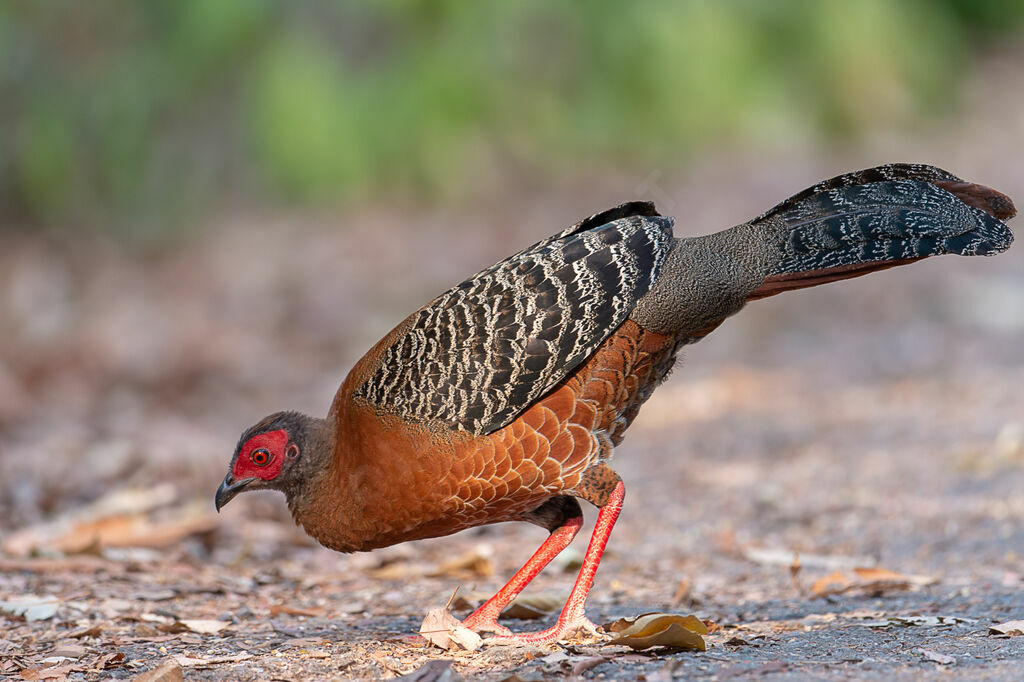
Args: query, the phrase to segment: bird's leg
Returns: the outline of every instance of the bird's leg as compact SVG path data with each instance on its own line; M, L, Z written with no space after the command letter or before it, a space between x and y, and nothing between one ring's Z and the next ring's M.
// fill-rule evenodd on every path
M607 500L607 503L600 510L581 568L571 592L554 626L540 632L519 634L503 634L490 638L487 642L518 644L552 643L571 636L581 629L593 634L597 634L597 627L585 616L585 602L612 529L621 510L624 496L624 484L619 480Z
M583 524L583 516L575 516L566 520L559 527L555 528L533 555L495 595L462 621L463 625L478 632L494 632L507 635L511 634L510 630L496 621L502 611L524 588L538 574L563 550L570 544Z

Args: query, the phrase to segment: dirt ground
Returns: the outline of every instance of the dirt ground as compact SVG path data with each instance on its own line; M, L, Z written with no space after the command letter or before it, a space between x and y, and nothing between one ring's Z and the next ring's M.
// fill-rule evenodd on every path
M469 273L595 210L628 198L651 198L680 219L678 233L700 233L735 224L823 176L888 160L923 160L997 187L1024 203L1024 163L1004 141L1024 139L1020 107L981 107L960 124L902 139L875 139L831 157L793 149L758 157L736 151L697 161L684 175L586 178L574 187L523 187L459 210L369 207L341 216L230 216L184 243L150 254L74 237L5 237L0 264L0 676L20 679L128 679L163 666L164 679L382 679L545 679L553 676L595 679L1021 679L1024 637L990 629L1024 617L1024 247L994 259L941 258L865 278L755 303L694 348L644 409L614 460L628 488L625 507L598 575L587 613L598 623L655 611L696 615L713 624L706 652L658 649L637 652L599 642L447 652L410 639L428 609L442 606L459 586L462 610L501 585L545 536L537 527L500 525L354 556L316 548L291 522L279 495L243 495L216 516L212 501L239 432L265 414L288 407L322 415L345 372L366 348L410 310ZM530 594L565 596L587 528L567 555L534 581ZM999 97L1024 60L1009 57L976 86L975 103ZM540 629L554 618L508 622L516 630Z

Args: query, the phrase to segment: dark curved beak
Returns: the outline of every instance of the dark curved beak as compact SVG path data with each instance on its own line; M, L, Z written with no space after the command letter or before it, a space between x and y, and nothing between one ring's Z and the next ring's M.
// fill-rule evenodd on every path
M218 512L239 493L243 491L246 487L258 479L254 477L239 480L235 481L231 473L228 473L216 492L215 501L215 507Z

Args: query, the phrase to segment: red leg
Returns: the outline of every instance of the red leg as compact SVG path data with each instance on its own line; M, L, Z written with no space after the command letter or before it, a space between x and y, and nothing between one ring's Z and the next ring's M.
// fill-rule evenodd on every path
M585 602L612 529L621 510L624 494L624 484L619 481L605 506L601 508L579 573L568 599L561 612L555 625L549 629L535 633L519 634L504 634L490 638L487 642L508 643L551 643L571 636L581 629L596 634L596 627L585 615Z
M462 621L463 625L478 632L495 632L507 635L512 633L496 621L502 611L526 586L540 572L563 550L569 545L583 524L583 517L577 516L567 520L560 526L554 530L522 568L490 599Z

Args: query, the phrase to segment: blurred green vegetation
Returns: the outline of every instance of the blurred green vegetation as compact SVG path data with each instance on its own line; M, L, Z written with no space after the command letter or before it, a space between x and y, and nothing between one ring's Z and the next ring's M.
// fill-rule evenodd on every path
M6 1L0 4L0 211L4 225L98 225L137 234L160 233L188 224L211 207L234 203L325 203L401 194L442 197L472 190L479 178L502 166L543 178L599 163L674 164L702 145L755 143L788 138L852 136L874 126L904 126L957 108L957 90L972 56L993 42L1015 40L1024 22L1024 3L1013 0L689 1L554 3L536 0L501 3L395 0L290 3L265 0Z

